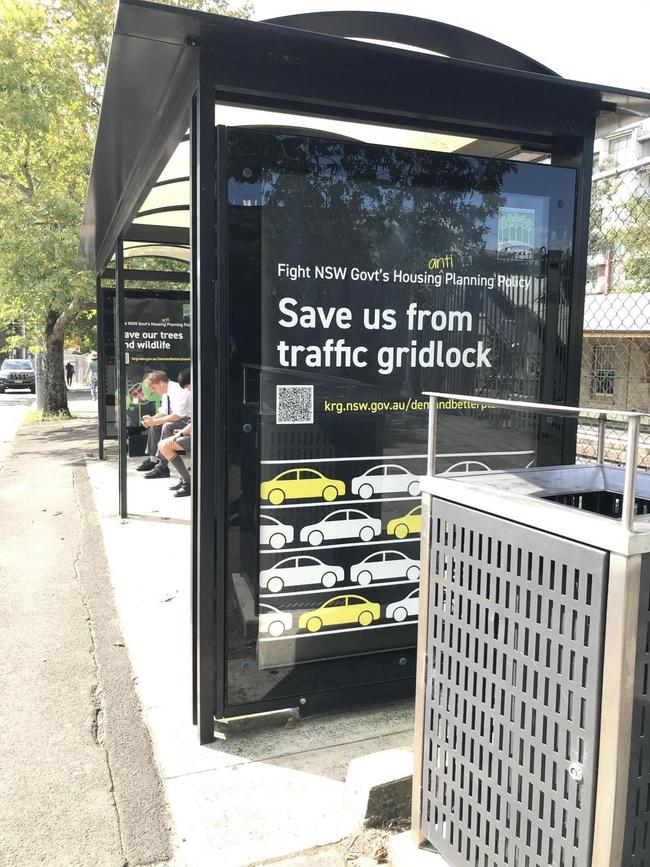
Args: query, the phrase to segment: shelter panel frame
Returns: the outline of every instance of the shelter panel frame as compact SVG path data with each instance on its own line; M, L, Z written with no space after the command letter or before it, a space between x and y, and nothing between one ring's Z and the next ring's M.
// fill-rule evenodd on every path
M116 362L116 314L115 310L116 296L115 285L107 286L100 282L97 291L99 399L99 439L101 445L105 440L118 440L116 405L115 398L117 393ZM125 288L124 293L125 301L132 300L169 300L190 303L191 293L184 290L159 290L143 286L139 288ZM158 281L163 281L163 275L170 281L175 272L149 272ZM100 280L105 281L113 279L111 273L105 271ZM186 282L189 275L179 272L180 282ZM126 272L125 282L136 280ZM143 282L155 282L144 277Z
M352 648L352 640L340 634L338 656L326 649L326 636L299 636L301 648L291 662L267 652L271 662L261 660L259 637L258 620L261 603L268 609L274 598L260 598L258 579L261 568L258 557L259 499L262 440L274 451L264 463L295 464L302 456L306 462L317 457L319 447L339 448L311 438L285 427L274 432L273 413L261 408L261 398L248 399L245 385L236 380L230 355L218 361L230 370L228 383L218 385L219 417L227 420L227 475L229 511L217 525L225 532L217 549L227 551L227 565L215 560L216 600L216 715L231 716L286 707L299 707L305 712L381 699L387 702L413 693L415 662L414 644L398 624L392 648L388 639L361 652ZM219 279L217 285L217 310L228 313L244 298L243 279L236 267L254 269L253 259L248 255L237 257L231 253L243 239L236 234L242 227L232 221L230 208L223 210L218 191L229 189L225 172L225 131L218 127L216 148L217 214L216 243ZM565 383L564 360L557 351L558 315L546 326L555 338L547 362L548 374L560 391ZM248 340L261 339L260 313L254 292L244 301L246 329L260 332ZM569 268L560 275L559 268L554 282L556 303L562 294L565 308L572 291ZM355 456L374 452L353 450L349 452L328 453L332 460L364 460ZM237 332L231 321L216 343L225 346ZM244 394L240 403L236 403L235 388ZM247 209L250 220L256 220L255 208ZM386 604L392 599L382 594L382 613ZM555 442L554 462L559 461L559 448ZM222 491L216 488L217 507L221 502ZM298 611L293 616L293 629L298 628ZM318 648L303 656L302 647ZM223 238L231 245L224 249ZM221 436L220 424L214 430ZM357 558L370 554L364 550ZM542 269L550 266L544 259Z
M196 462L212 464L199 472L194 494L198 501L193 546L196 552L196 610L194 649L196 696L195 709L202 741L212 738L209 704L217 718L299 705L303 711L334 707L340 699L341 704L399 697L412 692L415 660L403 651L384 654L384 671L357 686L343 687L333 662L321 690L313 692L314 677L297 675L294 689L281 690L282 696L271 690L262 701L250 701L235 692L228 693L227 683L234 672L240 677L246 661L228 663L228 566L221 559L233 529L228 503L221 499L229 469L222 464L227 435L223 428L228 414L226 373L228 332L223 325L227 315L227 186L220 158L210 164L209 147L214 158L214 100L228 104L394 126L520 142L522 146L539 147L556 156L553 164L574 166L580 179L586 168L575 155L585 153L592 147L594 107L583 107L568 125L564 117L554 126L528 114L504 124L491 105L476 105L477 118L463 121L457 115L437 118L401 114L388 94L381 107L341 97L340 83L326 82L313 102L301 102L299 96L284 98L281 87L275 94L247 93L246 88L233 90L223 69L231 63L228 56L217 61L206 55L201 59L200 94L192 129L195 142L196 178L192 184L193 204L198 222L192 241L192 254L197 263L197 328L192 347L199 367L197 382L197 422L207 434L199 439L201 452ZM575 379L555 352L548 357L557 389L569 400L567 390ZM562 291L567 304L573 304L581 291L570 268L562 276ZM563 423L553 436L548 452L568 451L573 436ZM387 677L399 669L402 676L406 667L410 677L395 679L397 685L411 681L405 692L386 690ZM274 82L277 71L267 80L259 57L255 59L257 81ZM575 226L584 224L583 200L577 202ZM212 140L210 144L207 95L211 85ZM206 224L209 213L215 215L212 229ZM216 531L217 546L206 537ZM225 83L217 90L213 86L215 79ZM217 131L216 154L221 153ZM253 421L252 438L258 434ZM205 355L198 355L202 343ZM242 426L252 421L241 419Z

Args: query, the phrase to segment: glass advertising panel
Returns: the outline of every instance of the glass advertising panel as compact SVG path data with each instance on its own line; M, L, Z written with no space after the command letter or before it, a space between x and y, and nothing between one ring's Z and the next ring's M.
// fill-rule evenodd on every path
M147 374L153 370L165 370L170 380L177 380L181 370L188 368L190 363L190 305L188 295L184 294L182 298L160 297L155 298L125 297L124 350L125 354L127 385L127 426L130 431L141 431L141 415L159 412L161 397L153 393L144 383Z
M418 601L420 509L420 477L426 466L426 390L539 400L544 376L562 384L572 240L575 173L569 169L360 144L356 142L240 129L228 133L229 507L227 616L227 706L412 677ZM536 420L472 406L449 405L439 418L439 469L451 472L523 467L537 460ZM560 290L549 303L548 263L552 252L561 269Z
M190 366L190 304L189 293L175 291L125 290L125 322L122 346L125 354L127 385L127 428L130 435L145 431L141 424L142 415L158 412L161 398L148 389L143 381L151 370L164 370L172 380L177 380L179 373ZM104 341L106 388L106 438L117 438L115 350L115 295L114 290L104 290L105 306Z

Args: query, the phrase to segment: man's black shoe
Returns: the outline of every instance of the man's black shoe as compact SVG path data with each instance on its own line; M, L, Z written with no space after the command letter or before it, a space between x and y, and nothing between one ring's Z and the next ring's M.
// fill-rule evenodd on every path
M141 464L137 466L136 470L139 472L149 471L153 469L157 466L157 463L147 458Z
M189 484L183 483L179 489L178 489L174 495L174 497L178 498L183 497L187 497L191 495L191 485Z
M145 473L144 478L146 479L167 478L170 476L170 472L168 468L159 465L150 471Z
M179 479L178 482L170 486L169 489L171 491L176 491L180 489L185 483L183 479Z

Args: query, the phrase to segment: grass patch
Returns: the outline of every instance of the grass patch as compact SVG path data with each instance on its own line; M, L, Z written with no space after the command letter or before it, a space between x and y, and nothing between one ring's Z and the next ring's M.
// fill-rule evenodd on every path
M60 412L44 416L42 411L38 410L31 410L24 416L23 423L28 424L69 421L78 417L73 414L69 414L64 412Z

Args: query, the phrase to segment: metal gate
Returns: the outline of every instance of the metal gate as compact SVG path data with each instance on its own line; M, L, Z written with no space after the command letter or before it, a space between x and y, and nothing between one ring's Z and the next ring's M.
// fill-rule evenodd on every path
M562 867L588 867L591 861L600 706L600 692L608 553L439 499L433 499L428 646L431 650L427 668L422 811L422 833L453 867L539 867L553 863Z

